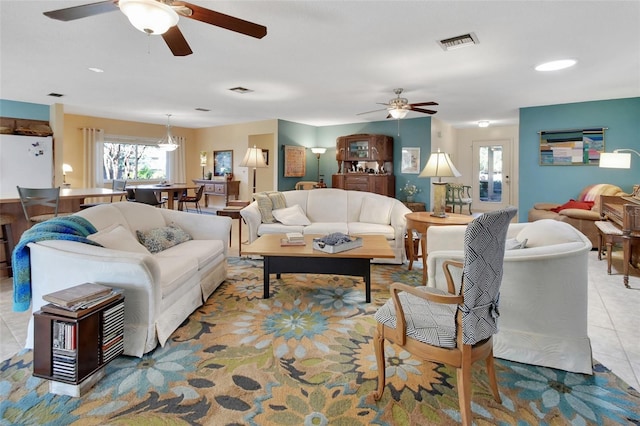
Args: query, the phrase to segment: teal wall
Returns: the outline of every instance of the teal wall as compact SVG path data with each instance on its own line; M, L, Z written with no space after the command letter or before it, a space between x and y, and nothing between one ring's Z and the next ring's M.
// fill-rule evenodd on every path
M5 117L25 119L49 121L50 117L50 107L46 105L22 102L0 99L0 117Z
M640 98L620 99L524 108L520 109L519 130L519 216L521 221L526 221L528 210L537 202L550 202L563 203L578 196L581 189L588 185L599 183L608 183L620 186L623 190L630 192L634 183L640 183L640 157L632 154L631 169L608 169L595 166L539 166L539 131L598 127L605 127L605 151L610 152L619 148L628 148L640 150Z
M341 136L363 133L380 134L394 137L394 167L393 171L396 178L396 196L401 197L400 189L409 180L423 189L416 197L416 201L428 203L430 192L429 179L418 179L416 174L400 174L400 164L402 147L421 147L421 155L420 164L424 165L429 157L431 144L431 116L400 120L400 136L398 136L398 121L391 120L331 126L316 127L280 120L278 126L278 137L280 154L284 145L296 145L308 147L327 147L327 152L320 157L320 174L324 176L325 181L330 187L331 181L331 176L338 171L338 164L336 160L336 139ZM315 181L317 177L317 160L310 150L307 153L306 176L303 178L283 178L283 164L279 165L278 190L292 190L298 180L310 180Z

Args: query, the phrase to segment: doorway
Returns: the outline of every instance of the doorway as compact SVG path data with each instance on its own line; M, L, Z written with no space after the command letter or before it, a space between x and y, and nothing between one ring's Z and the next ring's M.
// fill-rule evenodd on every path
M487 211L492 211L504 208L511 204L511 163L512 141L508 139L501 139L497 140L472 141L473 153L473 179L472 183L473 191L473 202L474 210Z

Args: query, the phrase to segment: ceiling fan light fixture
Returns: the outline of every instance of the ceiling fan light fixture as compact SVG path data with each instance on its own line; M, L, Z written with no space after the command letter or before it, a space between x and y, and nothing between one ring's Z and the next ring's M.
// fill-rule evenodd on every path
M158 35L163 34L178 23L179 17L177 13L168 5L159 1L153 0L119 0L119 6L122 11L127 17L133 26L139 30L148 34Z
M397 107L395 108L391 108L388 110L390 115L395 119L401 119L405 117L408 113L409 110L404 108Z

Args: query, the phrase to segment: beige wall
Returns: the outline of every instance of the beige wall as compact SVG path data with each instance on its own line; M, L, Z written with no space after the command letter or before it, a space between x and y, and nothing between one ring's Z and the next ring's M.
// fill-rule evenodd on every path
M277 144L278 120L273 120L261 121L199 129L195 129L195 148L193 152L188 152L186 163L187 175L188 179L201 177L202 171L199 160L199 151L206 151L208 160L206 171L213 170L213 150L233 150L233 167L234 179L240 181L240 199L250 200L253 179L252 170L239 166L249 146L255 145L260 148L269 149L269 157L270 163L268 169L257 171L257 189L274 189L277 164L275 148ZM222 197L210 197L210 204L220 204Z
M69 114L64 114L64 124L62 132L62 161L72 166L74 172L67 174L67 182L73 187L82 187L85 154L82 138L82 128L101 128L108 134L122 135L161 139L166 133L166 125L160 125L102 118ZM187 160L187 177L198 177L199 159L196 138L196 131L192 129L176 127L172 126L172 135L186 137L186 159L196 158L194 165L191 169ZM55 129L55 139L59 141L59 129ZM56 149L60 146L56 142ZM60 153L56 152L57 159ZM58 158L55 165L58 166Z

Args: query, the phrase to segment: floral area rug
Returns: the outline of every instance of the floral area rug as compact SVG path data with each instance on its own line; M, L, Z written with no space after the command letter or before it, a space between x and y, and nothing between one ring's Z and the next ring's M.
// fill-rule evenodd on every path
M159 347L141 359L121 355L106 367L106 376L81 398L48 394L48 382L31 376L33 352L25 351L0 364L0 424L77 425L171 424L220 425L407 425L452 424L460 422L455 370L438 364L423 362L397 347L386 344L387 386L381 401L374 401L372 394L378 382L372 340L375 323L373 312L389 298L388 285L395 280L419 286L422 270L407 271L405 266L379 265L372 266L372 304L364 303L364 284L361 278L329 275L283 274L281 279L271 278L272 297L262 300L262 270L260 261L234 258L230 260L229 279L172 336L163 349ZM483 363L477 363L473 372L472 410L475 425L581 425L640 424L640 395L597 362L594 375L590 376L499 360L496 365L502 404L493 401Z

